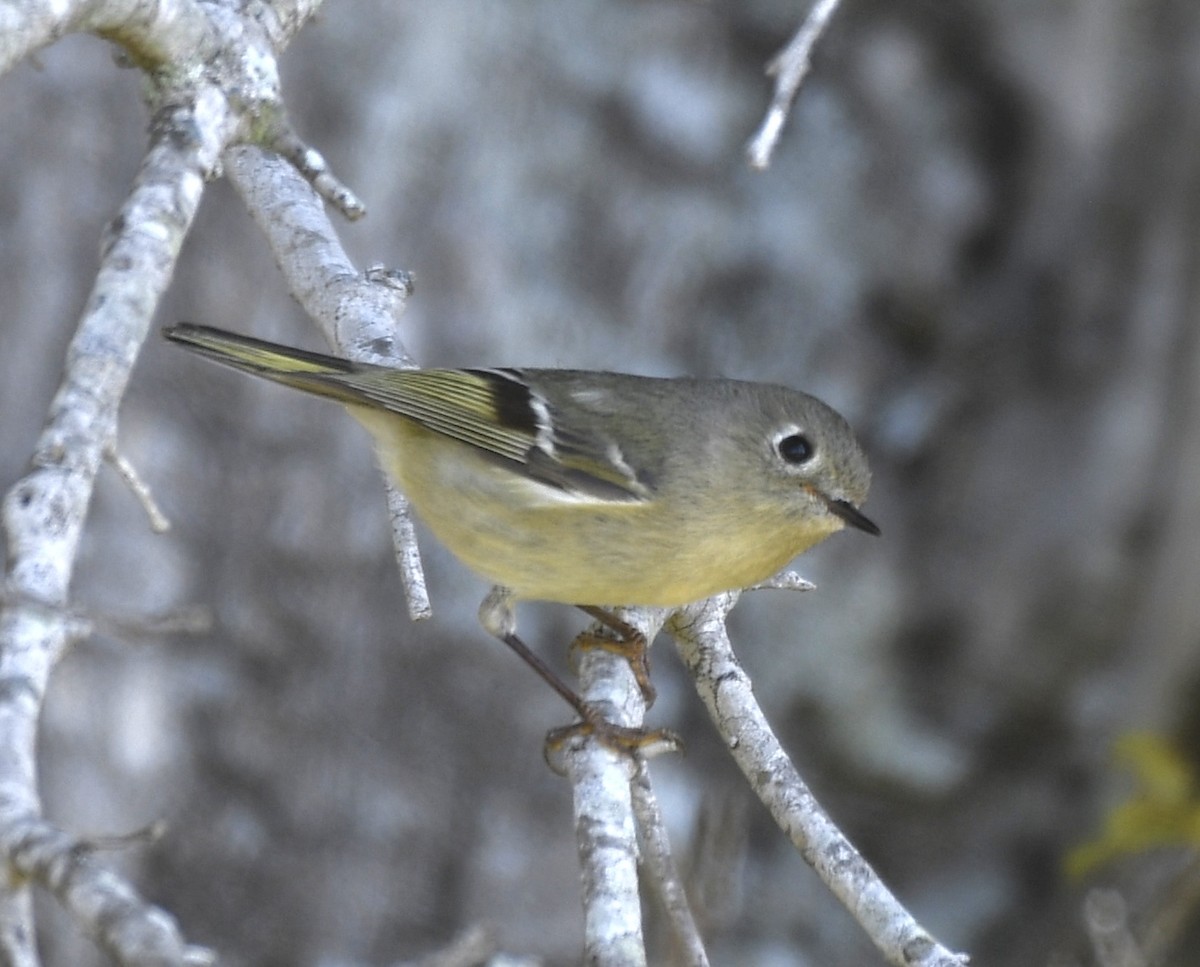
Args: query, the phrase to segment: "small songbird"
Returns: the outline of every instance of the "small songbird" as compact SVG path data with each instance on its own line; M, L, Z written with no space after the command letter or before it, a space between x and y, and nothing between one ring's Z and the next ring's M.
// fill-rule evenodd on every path
M676 606L765 580L802 552L847 525L874 535L880 531L859 509L871 479L865 456L844 418L814 397L781 386L725 379L651 378L597 371L537 369L401 369L346 361L190 323L164 329L166 338L218 362L342 403L371 432L386 471L436 537L467 565L498 587L481 610L483 625L529 660L530 652L516 637L512 601L526 599L576 604L621 634L634 631L603 609L618 605ZM554 675L553 685L588 721L596 720L590 707Z

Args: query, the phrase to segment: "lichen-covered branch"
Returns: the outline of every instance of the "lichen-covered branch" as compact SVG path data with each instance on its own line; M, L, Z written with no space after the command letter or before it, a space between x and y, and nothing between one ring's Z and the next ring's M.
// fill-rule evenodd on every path
M740 594L731 592L685 608L673 615L669 628L706 708L735 761L762 802L805 859L860 924L890 963L903 967L963 967L969 958L943 948L902 906L820 806L782 748L753 695L751 683L734 655L724 621Z
M773 97L759 129L751 139L746 150L748 162L754 170L763 170L769 166L771 157L777 145L795 98L809 70L812 51L834 15L840 0L816 0L808 16L790 42L768 65L767 73L775 78Z
M195 215L205 182L235 127L220 91L206 85L162 110L156 120L156 134L127 201L112 222L91 296L67 354L65 373L33 455L30 472L13 486L3 501L3 521L9 552L5 581L7 602L0 620L0 778L0 843L11 868L52 887L41 875L57 868L52 858L32 864L19 862L18 849L41 824L35 759L37 722L51 669L68 643L67 605L70 580L96 474L116 437L118 407L159 299L168 284L185 234ZM60 890L63 902L88 901L72 908L84 923L91 922L93 891ZM161 918L151 906L125 907L148 922ZM116 951L122 963L140 963L136 949ZM19 889L8 892L0 904L26 904ZM19 943L17 934L5 934L3 942ZM109 939L115 945L133 931ZM43 844L54 841L42 832L38 838Z
M707 967L709 961L699 929L694 918L671 850L664 819L651 783L646 760L639 760L632 784L634 813L646 879L661 902L677 948L681 953L685 962L693 967Z
M0 5L0 72L67 32L89 31L118 42L135 65L154 71L149 98L153 115L150 144L128 198L107 229L95 282L67 354L64 375L26 473L4 496L2 522L8 550L0 619L0 853L8 864L10 888L0 895L0 961L16 964L37 964L28 884L46 887L121 964L193 964L208 956L183 942L172 920L89 856L84 843L55 829L41 817L36 758L37 724L50 673L79 628L69 609L70 582L95 480L106 455L116 452L117 412L136 360L204 191L226 147L255 128L256 111L269 104L279 116L275 46L315 8L313 4L226 6L186 2L113 3L9 4Z
M574 792L576 839L583 885L585 962L590 964L634 967L646 963L638 873L639 848L634 820L632 782L637 768L630 755L611 750L592 738L572 742L562 755ZM615 724L632 728L642 728L646 707L632 671L622 657L597 649L581 650L577 656L583 697ZM642 631L650 642L661 626L667 614L659 608L622 612L622 618Z
M364 362L411 367L416 365L398 337L398 323L411 289L411 281L402 273L373 270L358 272L349 260L314 188L289 164L277 156L253 147L240 147L228 152L228 175L263 232L290 289L305 311L320 325L329 342L351 358ZM388 503L393 532L393 543L411 618L417 621L432 614L407 499L388 483Z

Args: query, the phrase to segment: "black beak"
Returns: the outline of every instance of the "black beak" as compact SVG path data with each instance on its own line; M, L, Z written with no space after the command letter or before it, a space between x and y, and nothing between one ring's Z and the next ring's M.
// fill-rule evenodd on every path
M851 526L874 536L880 536L881 532L879 527L848 501L826 497L825 501L829 511L843 520Z

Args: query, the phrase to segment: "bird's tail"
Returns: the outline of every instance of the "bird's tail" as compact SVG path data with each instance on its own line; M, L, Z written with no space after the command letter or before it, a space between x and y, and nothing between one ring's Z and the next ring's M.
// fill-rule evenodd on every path
M349 405L366 403L362 390L346 379L373 367L337 357L289 347L211 327L188 323L181 323L162 329L165 338L214 361L310 393L327 397Z

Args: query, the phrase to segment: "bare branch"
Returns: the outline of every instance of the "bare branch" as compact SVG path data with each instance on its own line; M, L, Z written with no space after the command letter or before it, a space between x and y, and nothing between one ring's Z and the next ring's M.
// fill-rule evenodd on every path
M289 125L281 121L274 133L262 142L262 147L276 152L289 162L304 179L309 182L320 197L332 204L350 221L358 220L367 214L365 206L352 191L333 175L321 154L303 142Z
M141 505L147 516L152 530L159 534L167 532L171 526L170 521L161 510L148 485L143 481L130 461L117 450L115 443L110 443L105 452L105 457Z
M170 63L194 60L201 63L218 50L217 33L203 8L192 0L125 0L121 2L97 3L90 0L69 0L59 3L33 1L24 3L6 3L0 7L0 73L4 73L22 59L70 32L88 32L103 36L121 45L131 61L148 68Z
M968 957L946 950L907 912L821 808L776 739L752 693L751 683L734 656L724 621L740 595L731 591L683 609L673 615L669 628L706 708L740 769L780 827L839 900L849 910L890 963L904 967L963 967Z
M376 266L365 273L357 271L346 254L315 190L286 160L263 149L243 146L231 149L226 156L227 174L263 233L293 296L318 324L331 344L358 360L416 369L416 364L397 337L397 326L412 288L395 282Z
M228 152L228 175L259 225L294 296L309 315L318 322L329 342L355 360L414 368L416 364L396 336L397 324L412 288L409 276L373 267L360 274L351 263L313 187L284 160L259 149L244 147ZM393 543L410 614L414 620L429 617L432 613L407 499L388 482L388 505L393 527Z
M634 813L644 865L648 880L659 896L679 950L685 962L696 967L705 967L709 963L703 941L689 905L672 853L661 811L652 787L645 760L639 760L632 785Z
M98 275L81 322L68 350L65 374L34 452L32 471L12 487L3 503L3 522L11 552L5 586L9 597L0 622L0 722L0 846L11 867L57 893L85 922L98 913L96 897L105 890L151 929L165 914L130 900L128 888L97 866L80 880L62 875L72 867L73 842L41 822L35 768L37 719L51 669L68 643L69 623L65 610L69 583L95 477L115 435L118 408L135 359L201 197L204 181L234 130L234 120L224 109L225 99L213 88L201 88L193 98L178 99L156 119L155 136L131 193L111 227ZM140 948L120 946L138 932L123 929L106 937L123 963L140 963ZM28 908L24 890L17 890L0 900L2 907ZM29 599L64 608L62 616L22 603ZM159 963L183 963L184 946L179 943L177 956ZM17 949L1 952L19 962L23 954ZM12 911L2 911L0 917L8 927ZM77 881L86 883L81 892L73 890Z
M631 755L615 752L594 739L574 737L560 755L573 788L576 835L583 885L585 962L597 965L637 965L646 963L637 872L638 846L633 817L633 794L631 788L635 767ZM642 728L646 703L626 659L600 649L583 649L576 654L583 697L609 721L629 728ZM621 612L621 618L639 629L651 642L668 614L664 609L640 609Z
M144 901L126 882L94 861L90 844L63 833L34 815L8 818L0 832L0 845L16 875L42 883L100 944L122 964L134 967L174 964L199 966L216 963L215 955L207 949L186 944L172 916Z
M808 16L791 41L767 66L767 75L775 77L775 87L772 99L762 124L747 146L747 160L754 170L763 170L767 168L799 89L809 70L812 50L826 28L837 8L839 0L816 0Z
M419 960L411 962L407 967L475 967L480 964L491 963L498 949L498 945L494 930L487 925L477 924L469 927L454 939L442 950L423 956Z
M388 480L386 484L386 497L393 538L393 547L399 570L410 619L415 621L430 619L433 613L423 569L411 507L403 493Z
M767 590L808 591L815 589L817 586L794 571L787 570L779 573L768 579L746 589L747 591Z
M1142 932L1143 955L1149 963L1165 963L1171 951L1194 920L1197 909L1200 905L1200 856L1193 851L1189 862L1172 877L1163 892L1161 901L1156 904Z
M567 752L568 774L573 787L577 845L582 879L586 962L601 967L638 967L646 964L638 885L638 858L630 786L634 766L630 757L602 746L597 740L571 740L572 748Z
M1109 889L1091 889L1084 900L1084 921L1099 967L1145 967L1147 961L1130 930L1126 903L1119 892Z
M51 669L83 624L67 607L69 583L96 475L105 456L113 454L119 402L204 190L226 146L247 129L254 110L279 99L273 49L288 24L301 23L307 3L280 3L280 17L266 4L255 8L258 24L269 24L271 41L232 7L178 0L149 3L6 4L0 8L0 70L70 30L89 30L120 43L134 62L148 69L169 61L174 70L154 73L152 139L128 199L108 227L95 283L68 351L64 375L32 458L32 469L4 496L2 521L9 549L0 619L0 853L15 876L0 897L0 962L36 965L29 883L45 886L123 965L211 963L209 952L184 944L170 916L141 900L126 883L92 859L85 845L42 820L36 781L36 725ZM113 462L145 503L148 493L118 457ZM239 90L238 111L224 94L226 88ZM189 73L182 64L205 65Z

